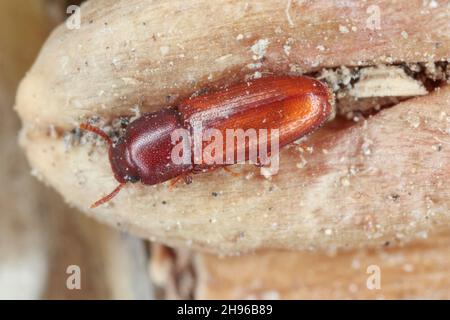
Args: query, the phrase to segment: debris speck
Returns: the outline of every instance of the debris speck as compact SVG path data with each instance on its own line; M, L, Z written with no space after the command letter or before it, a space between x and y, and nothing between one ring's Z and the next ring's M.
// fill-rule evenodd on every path
M359 288L358 290L358 285L354 283L351 283L348 288L349 292L354 293L358 292Z
M253 53L254 54L253 59L255 60L259 60L263 58L270 43L268 39L261 39L251 46L251 50Z
M294 39L290 38L289 37L283 46L284 53L288 56L290 55L291 47L291 46L294 41Z
M442 151L442 145L440 144L435 144L437 145L433 145L432 148L434 151Z
M349 33L349 31L348 27L341 25L339 27L339 32L344 33Z
M270 167L261 167L260 169L261 175L265 177L265 178L270 180L272 177L272 175L276 174L276 170L277 171L274 167L273 169Z
M30 173L31 173L31 175L40 181L43 181L43 175L36 169L32 169Z
M361 268L361 264L360 260L355 258L355 259L352 260L351 267L356 270Z
M232 57L234 55L230 53L231 54L227 54L217 58L216 60L215 58L215 62L222 62Z
M433 9L437 8L439 5L437 1L435 0L431 0L429 4L429 7Z
M420 124L421 124L421 120L419 116L415 114L409 113L408 114L407 121L411 126L411 127L415 129L419 128Z
M163 54L163 56L168 54L170 50L171 49L167 46L163 46L161 47L160 48L160 52L162 56Z
M396 202L400 197L400 195L396 194L392 194L388 197L393 201Z
M372 154L370 153L372 153L370 147L372 144L374 142L369 139L365 139L365 140L361 147L363 154L367 156Z
M130 118L130 122L131 122L139 118L140 116L141 118L141 113L139 105L135 105L131 108L130 109L133 114L134 115Z
M245 175L245 179L248 180L252 179L254 175L254 172L249 172L249 173Z
M350 186L350 182L349 179L345 178L341 179L341 185L345 187Z
M308 162L302 155L301 157L301 161L296 164L296 167L300 169L304 168L307 164Z
M276 291L266 291L261 294L261 298L264 300L276 300L280 299L280 294Z
M253 63L247 64L247 67L250 69L257 69L261 68L262 64L263 63L258 62L257 63Z
M410 264L404 264L403 267L403 271L407 272L409 273L414 271L414 266Z

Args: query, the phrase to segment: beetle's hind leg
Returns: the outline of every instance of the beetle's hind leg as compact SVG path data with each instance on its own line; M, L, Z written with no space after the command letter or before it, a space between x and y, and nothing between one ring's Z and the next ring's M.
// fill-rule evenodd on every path
M188 185L192 183L192 176L187 174L183 176L183 179L185 183L186 184Z
M270 165L271 159L272 159L272 155L269 151L268 153L265 157L261 158L262 157L258 156L257 162L252 164L256 167L259 168L261 168Z

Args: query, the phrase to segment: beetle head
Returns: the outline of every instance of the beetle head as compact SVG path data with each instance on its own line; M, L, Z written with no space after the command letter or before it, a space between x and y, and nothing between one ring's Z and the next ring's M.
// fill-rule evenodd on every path
M121 183L135 183L140 181L139 174L135 166L131 160L129 149L127 146L128 145L126 139L120 139L117 143L111 146L109 152L109 157L111 165L112 170L117 181Z

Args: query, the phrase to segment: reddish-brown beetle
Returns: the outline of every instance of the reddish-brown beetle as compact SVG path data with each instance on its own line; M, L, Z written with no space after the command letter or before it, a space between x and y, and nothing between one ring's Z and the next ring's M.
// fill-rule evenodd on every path
M186 99L177 107L164 108L154 113L148 113L135 120L128 126L125 135L114 145L108 135L101 130L88 124L81 124L81 128L98 134L109 143L109 158L114 175L119 185L113 192L93 204L92 207L96 207L112 199L127 182L141 182L147 185L153 185L192 173L202 172L225 165L214 165L192 161L188 163L176 164L170 159L174 145L171 133L178 129L185 129L191 132L201 125L204 130L212 128L224 133L229 129L277 129L279 133L279 146L282 147L313 131L326 121L332 111L331 102L332 94L324 83L308 77L295 77L283 76L262 78L235 85L220 91ZM234 145L234 152L244 151L247 156L248 142L243 145Z

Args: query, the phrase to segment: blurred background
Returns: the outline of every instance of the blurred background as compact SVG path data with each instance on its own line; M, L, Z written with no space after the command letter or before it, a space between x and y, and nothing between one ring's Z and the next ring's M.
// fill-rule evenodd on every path
M0 299L131 299L186 298L282 299L333 298L431 298L450 299L450 256L448 249L450 234L441 234L398 248L391 248L389 243L376 250L361 250L341 252L292 252L270 251L246 256L225 258L164 247L124 234L98 223L66 205L58 194L37 181L16 141L20 124L13 109L16 89L21 79L32 64L43 43L53 28L67 18L66 8L81 1L49 0L0 0L0 105L2 113L0 129L0 175L2 190L0 197ZM79 270L79 285L73 285L74 276ZM381 272L381 278L371 278L377 270Z
M126 235L99 224L67 206L56 192L44 186L34 178L23 153L17 145L17 139L20 123L13 109L16 89L21 79L32 64L45 40L54 27L68 17L66 10L70 4L78 4L82 1L48 0L0 0L0 105L2 113L0 129L0 146L2 151L0 155L0 176L2 188L0 204L0 299L151 299L154 294L148 274L148 246L145 242ZM66 282L74 270L69 266L78 266L80 271L81 289L69 289Z

